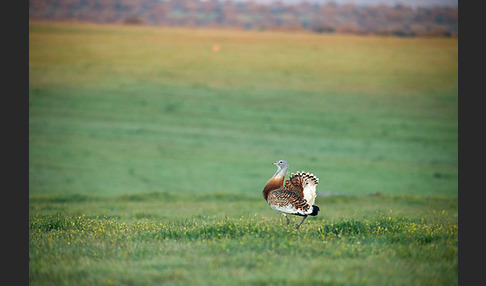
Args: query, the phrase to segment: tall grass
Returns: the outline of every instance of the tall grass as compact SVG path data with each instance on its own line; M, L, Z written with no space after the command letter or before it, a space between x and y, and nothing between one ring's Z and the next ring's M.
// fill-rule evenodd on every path
M453 199L396 198L390 197L339 198L335 197L319 200L325 211L320 217L309 218L298 231L273 212L265 212L264 203L248 201L239 207L249 214L239 216L229 211L230 196L211 197L203 196L187 200L185 215L164 217L150 206L173 210L180 208L173 203L185 201L184 195L172 197L167 201L152 194L135 197L87 197L80 202L74 197L31 197L31 205L42 206L42 212L32 209L29 224L30 281L35 284L155 284L162 283L172 285L191 284L202 285L245 284L249 283L295 285L301 283L360 285L457 285L457 202ZM361 207L359 215L350 212L357 204ZM198 202L206 215L196 215ZM128 203L129 209L138 211L132 214L123 209ZM366 208L376 207L373 212L365 212ZM227 215L217 215L225 209ZM138 216L142 210L146 217ZM67 205L71 211L62 210ZM291 224L298 224L293 218ZM336 214L340 210L346 214ZM256 209L260 213L252 213Z

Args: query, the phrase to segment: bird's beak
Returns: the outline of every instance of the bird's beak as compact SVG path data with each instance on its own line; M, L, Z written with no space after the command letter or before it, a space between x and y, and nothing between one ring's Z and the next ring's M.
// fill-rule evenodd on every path
M277 161L272 163L275 165L279 164L278 163Z

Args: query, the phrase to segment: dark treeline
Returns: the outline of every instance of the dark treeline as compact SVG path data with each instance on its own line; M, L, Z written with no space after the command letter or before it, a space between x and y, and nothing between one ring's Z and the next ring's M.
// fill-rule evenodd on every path
M198 26L213 27L226 27L265 30L310 30L320 33L341 33L372 34L406 36L457 36L458 30L458 7L450 7L414 8L406 5L397 5L392 7L384 5L361 7L353 4L339 5L332 2L324 4L313 4L304 1L298 4L290 5L277 1L270 4L257 3L252 1L246 2L209 0L73 0L29 0L29 19L34 20L71 20L101 23L115 23L194 27Z

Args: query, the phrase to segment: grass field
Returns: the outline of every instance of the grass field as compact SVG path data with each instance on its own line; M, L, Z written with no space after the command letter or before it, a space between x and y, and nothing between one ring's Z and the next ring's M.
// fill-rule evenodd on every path
M29 276L31 285L118 285L122 284L215 285L293 285L307 283L334 285L457 285L458 104L457 39L433 38L403 38L221 30L31 23L29 27ZM309 170L320 177L316 203L321 209L319 216L307 219L299 231L284 225L282 217L267 206L260 193L276 167L270 163L279 159L289 160L291 172ZM215 44L222 48L216 52L212 49Z

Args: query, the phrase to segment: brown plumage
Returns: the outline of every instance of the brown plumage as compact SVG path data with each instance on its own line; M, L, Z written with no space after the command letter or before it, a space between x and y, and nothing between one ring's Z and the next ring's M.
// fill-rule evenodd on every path
M318 215L319 207L314 204L316 196L316 186L319 180L315 175L303 172L299 172L295 174L292 173L289 179L285 180L286 173L288 169L288 162L283 159L273 163L277 166L277 171L273 177L269 179L263 191L263 196L271 208L278 211L285 215L288 225L289 221L287 214L302 216L302 221L296 226L297 230L308 215L313 216Z

